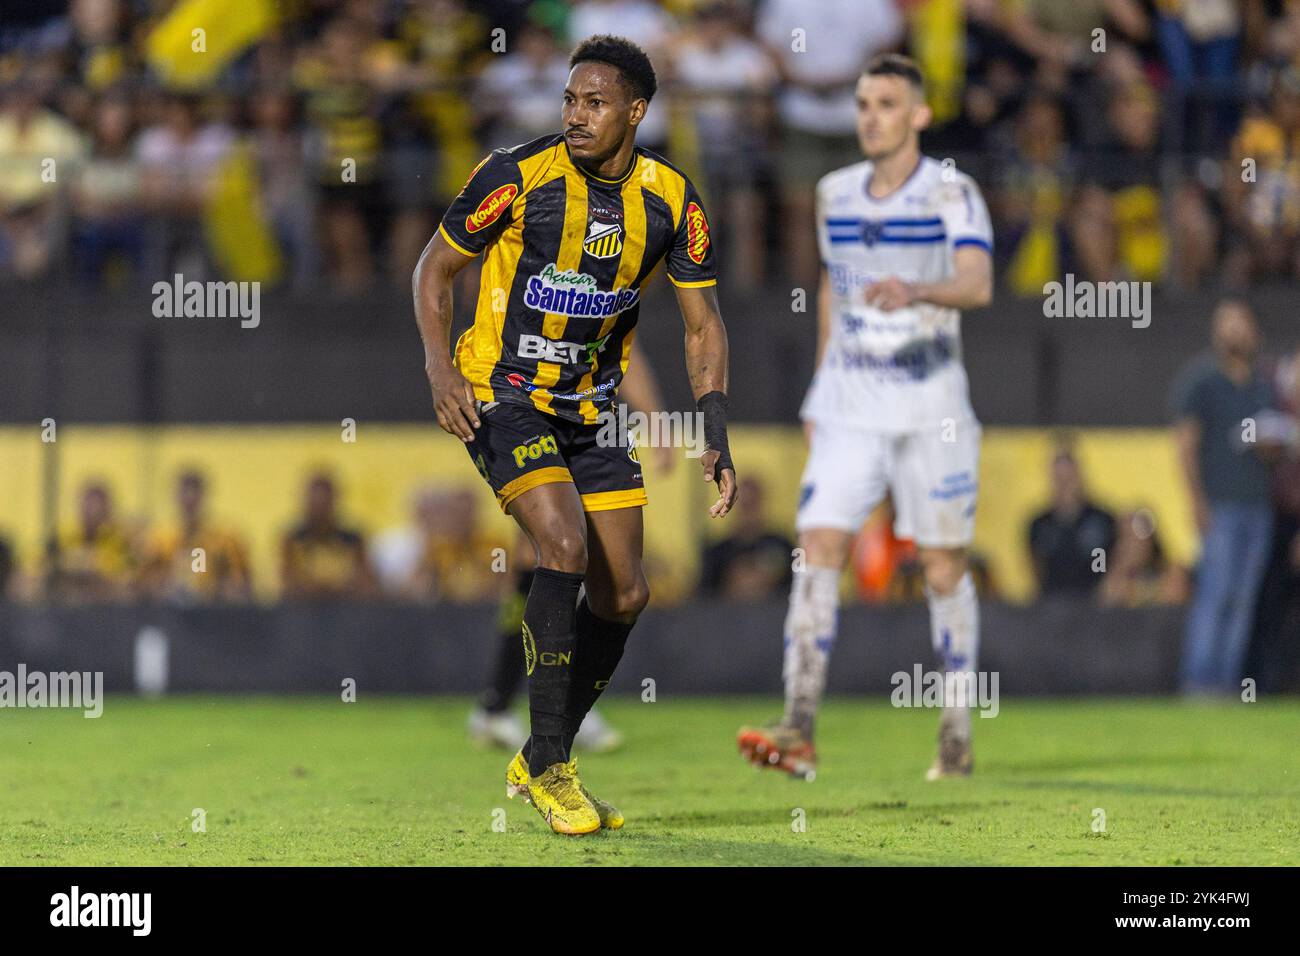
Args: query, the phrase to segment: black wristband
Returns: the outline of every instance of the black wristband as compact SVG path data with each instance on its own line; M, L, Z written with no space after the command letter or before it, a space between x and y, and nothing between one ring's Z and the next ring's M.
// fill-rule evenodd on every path
M716 390L703 395L697 402L697 408L703 416L703 426L707 450L719 451L719 458L714 470L715 481L720 481L723 469L734 469L729 450L727 435L727 397L722 391Z

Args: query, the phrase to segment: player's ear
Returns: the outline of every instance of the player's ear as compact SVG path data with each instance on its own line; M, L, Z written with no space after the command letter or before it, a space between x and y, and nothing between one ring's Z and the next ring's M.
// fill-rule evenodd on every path
M914 109L912 115L911 124L913 129L918 132L925 130L930 124L933 118L933 112L930 106L926 102L922 101Z
M632 101L629 124L634 127L638 126L646 114L648 107L648 102L642 98L638 98Z

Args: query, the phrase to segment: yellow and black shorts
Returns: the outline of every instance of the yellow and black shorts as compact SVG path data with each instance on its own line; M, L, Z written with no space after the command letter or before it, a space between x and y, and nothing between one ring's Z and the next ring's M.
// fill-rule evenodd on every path
M477 469L492 488L504 512L516 497L533 487L552 482L572 482L580 495L585 512L592 512L642 506L647 503L641 467L632 438L612 425L576 423L547 414L532 406L506 402L486 403L476 402L480 423L473 441L465 445Z

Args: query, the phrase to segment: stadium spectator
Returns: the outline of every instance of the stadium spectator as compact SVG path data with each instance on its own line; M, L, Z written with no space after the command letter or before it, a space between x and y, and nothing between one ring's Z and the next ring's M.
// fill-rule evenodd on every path
M171 94L163 104L161 121L146 128L140 135L137 150L143 176L142 201L150 216L147 234L145 275L162 277L181 272L187 280L202 278L211 272L208 249L203 230L203 214L211 196L219 167L234 143L234 132L222 122L205 122L201 115L201 99L194 94Z
M372 561L386 595L423 603L441 600L464 603L497 599L507 581L506 539L483 530L478 519L476 497L469 489L445 490L430 487L418 490L413 497L411 522L407 525L387 531L375 540Z
M1186 571L1168 558L1156 532L1153 518L1149 509L1139 508L1122 516L1116 525L1117 533L1098 592L1099 601L1105 606L1132 607L1183 604L1190 593L1190 583Z
M1078 171L1066 138L1064 116L1057 99L1044 92L1029 95L1012 123L1010 140L997 149L997 187L991 200L999 238L995 250L1010 289L1020 295L1040 296L1044 285L1061 277L1069 243L1064 213Z
M1067 448L1060 448L1054 454L1051 465L1052 501L1050 507L1032 519L1028 529L1028 547L1040 595L1047 596L1065 594L1084 595L1093 593L1100 580L1101 557L1110 555L1115 542L1115 520L1111 514L1090 501L1085 488L1079 464L1073 452Z
M1169 254L1160 187L1159 106L1152 88L1141 80L1116 90L1107 107L1107 137L1099 153L1087 164L1085 184L1080 188L1072 217L1071 235L1078 265L1085 278L1095 281L1134 280L1155 282L1163 278Z
M1274 404L1272 389L1256 367L1260 338L1251 306L1240 300L1223 300L1214 311L1212 336L1213 356L1196 359L1177 380L1173 397L1176 442L1202 545L1193 603L1188 617L1181 674L1182 689L1190 693L1233 693L1238 687L1253 620L1258 589L1268 559L1273 520L1270 499L1270 470L1267 458L1276 456L1277 446L1260 440L1256 430Z
M82 490L79 501L78 527L62 536L55 545L46 573L45 592L48 597L59 602L73 604L128 601L133 595L137 558L129 533L115 518L112 499L108 487L100 481L91 481Z
M249 567L246 549L241 539L231 530L212 520L207 510L207 483L201 472L186 469L178 478L176 488L177 520L171 525L154 533L148 545L141 575L142 591L153 598L179 604L247 601L251 596Z
M0 109L0 278L7 275L22 279L33 279L45 273L52 266L59 244L59 184L72 174L76 163L84 156L86 147L82 136L71 123L42 104L42 93L33 76L21 75L4 89Z
M368 598L375 590L375 582L366 553L365 540L360 532L343 526L337 515L337 489L333 478L321 471L309 477L305 489L302 521L284 537L281 550L283 596L290 599Z
M803 0L764 0L759 10L755 31L774 57L782 83L777 105L781 134L779 165L783 210L781 232L784 243L784 263L787 274L799 282L811 283L816 277L819 260L814 229L814 186L825 173L863 160L856 134L857 113L853 89L863 68L872 55L897 47L903 36L903 20L894 0L828 0L812 5Z
M1242 13L1236 0L1156 0L1154 32L1164 64L1170 76L1174 98L1171 113L1185 151L1218 153L1232 132L1236 119L1236 101L1234 90Z
M487 149L509 147L557 132L560 127L559 109L569 73L568 60L551 32L540 24L526 21L519 30L510 52L492 59L477 80L475 101L481 105L484 121L488 124Z
M1057 0L1024 0L1019 4L1005 6L1007 13L1005 28L1008 38L1034 60L1037 68L1034 79L1039 85L1052 89L1064 89L1072 76L1100 65L1106 59L1096 54L1113 48L1115 40L1105 35L1107 27L1113 27L1119 36L1138 41L1146 41L1150 32L1150 22L1139 0L1073 0L1065 4ZM1095 49L1098 30L1102 30L1105 46L1100 50Z
M328 272L339 287L351 291L368 287L374 275L373 245L377 245L383 202L381 174L382 132L379 116L380 106L365 56L373 39L363 21L341 16L327 22L317 43L302 52L294 72L304 99L313 178L319 206L319 225Z
M787 592L792 578L792 560L793 542L787 537L769 529L764 511L766 488L756 477L741 478L737 499L734 533L706 548L702 557L700 590L703 595L734 601L760 600Z
M693 22L694 27L674 53L675 72L694 117L695 138L704 174L707 201L720 233L719 248L728 250L727 275L741 287L760 286L766 277L764 240L766 225L759 183L767 174L767 144L772 121L770 99L778 75L768 52L740 29L738 12L732 2L718 0L699 7Z
M1271 276L1293 277L1300 274L1300 169L1295 158L1300 147L1300 70L1288 66L1273 76L1268 112L1247 116L1233 142L1229 164L1225 171L1223 194L1225 209L1232 232L1231 248L1224 262L1225 279L1240 286Z
M143 182L141 164L133 149L133 109L130 99L121 93L102 96L93 109L93 145L89 156L75 173L71 187L71 212L72 262L81 281L88 285L123 284L105 282L108 276L139 279L144 249L144 223L140 210Z
M307 147L297 120L297 101L290 89L279 86L259 89L250 102L252 126L251 141L256 165L261 209L277 240L289 259L292 271L291 282L297 290L312 288L319 274L315 226L314 196L302 172L307 159Z

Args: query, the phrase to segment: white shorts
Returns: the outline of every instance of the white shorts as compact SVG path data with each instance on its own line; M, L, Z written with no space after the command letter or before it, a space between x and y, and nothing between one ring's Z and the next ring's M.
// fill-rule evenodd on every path
M814 422L810 453L801 482L796 528L799 532L816 528L831 528L856 533L887 492L891 493L895 514L894 531L898 537L912 539L918 546L944 548L969 546L973 537L978 479L979 448L982 429L974 419L957 422L945 436L943 428L895 434L862 430L847 426Z

